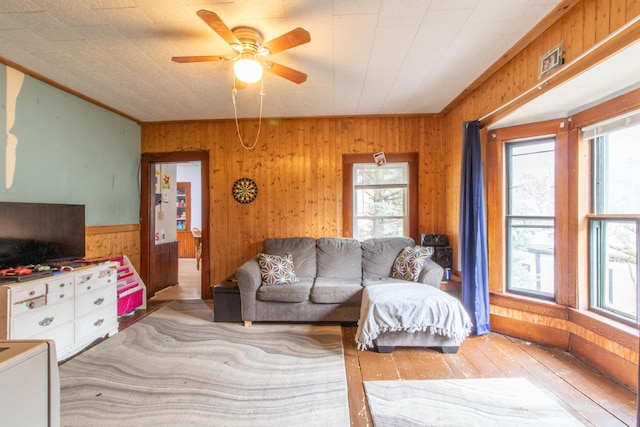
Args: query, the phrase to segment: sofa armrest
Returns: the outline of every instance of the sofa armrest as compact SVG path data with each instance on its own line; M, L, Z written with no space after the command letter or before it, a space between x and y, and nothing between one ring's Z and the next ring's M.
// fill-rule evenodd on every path
M419 278L419 282L438 288L443 278L444 270L441 266L431 259L428 259L425 263Z
M235 274L240 292L242 312L242 319L245 321L251 321L255 320L256 314L256 293L261 284L261 279L260 268L257 261L257 257L254 257L246 262L237 269Z

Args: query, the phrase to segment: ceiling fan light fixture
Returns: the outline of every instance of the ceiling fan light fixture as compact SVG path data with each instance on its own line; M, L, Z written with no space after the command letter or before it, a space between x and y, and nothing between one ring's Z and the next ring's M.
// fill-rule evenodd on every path
M261 65L256 59L251 56L246 57L244 56L238 59L234 65L234 72L237 78L242 81L246 83L253 83L259 80L262 76L262 72L263 70Z

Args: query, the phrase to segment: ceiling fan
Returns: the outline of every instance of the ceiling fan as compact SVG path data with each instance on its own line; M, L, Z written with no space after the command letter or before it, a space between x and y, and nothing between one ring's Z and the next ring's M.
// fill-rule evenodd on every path
M205 10L198 10L197 15L230 45L235 52L236 56L190 56L172 57L173 61L179 63L234 61L235 86L239 88L245 87L243 83L251 83L257 81L261 78L263 69L298 84L303 83L307 78L307 74L266 59L267 56L276 53L310 42L310 33L299 27L263 44L262 34L257 30L250 27L242 26L231 29L226 25L216 13Z

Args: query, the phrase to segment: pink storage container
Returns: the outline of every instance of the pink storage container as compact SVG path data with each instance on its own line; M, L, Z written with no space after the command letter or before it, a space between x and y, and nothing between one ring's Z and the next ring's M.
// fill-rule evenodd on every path
M130 289L134 288L138 286L138 282L137 281L133 281L135 282L121 284L123 285L118 284L117 293L119 295L125 292Z
M136 291L124 296L119 296L117 304L117 312L118 316L120 316L134 310L138 307L142 305L143 292L142 288Z

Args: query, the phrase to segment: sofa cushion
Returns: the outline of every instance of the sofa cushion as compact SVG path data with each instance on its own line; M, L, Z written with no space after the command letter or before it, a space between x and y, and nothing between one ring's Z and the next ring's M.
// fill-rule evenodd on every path
M264 301L294 303L308 301L309 299L310 291L313 284L313 279L309 278L299 278L299 281L295 283L276 286L267 286L263 285L258 288L256 295L257 300Z
M362 286L360 277L348 278L335 278L317 277L311 290L310 300L314 303L322 304L345 303L357 304L361 301Z
M409 237L396 237L392 238L382 238L368 239L362 242L362 250L363 256L362 260L363 278L387 278L391 276L392 267L396 258L403 248L410 246L415 246L415 241Z
M412 246L404 247L396 258L393 265L391 277L417 282L419 278L424 264L430 258L433 253L433 247Z
M293 237L291 238L267 238L264 242L264 253L275 255L291 254L294 260L295 272L298 278L305 277L312 278L316 276L316 242L314 238L308 237Z
M258 263L260 267L261 277L262 284L268 286L289 284L297 282L298 279L295 273L293 259L292 255L288 254L283 255L283 256L260 253L258 256Z
M430 285L435 287L439 287L440 283L443 278L444 269L431 258L423 264L422 270L418 279L418 282Z
M375 278L363 278L363 286L365 287L378 285L401 284L414 283L404 280L391 277L379 277Z
M352 278L361 277L362 273L362 255L361 244L357 239L334 237L322 237L317 240L317 276L329 278Z

